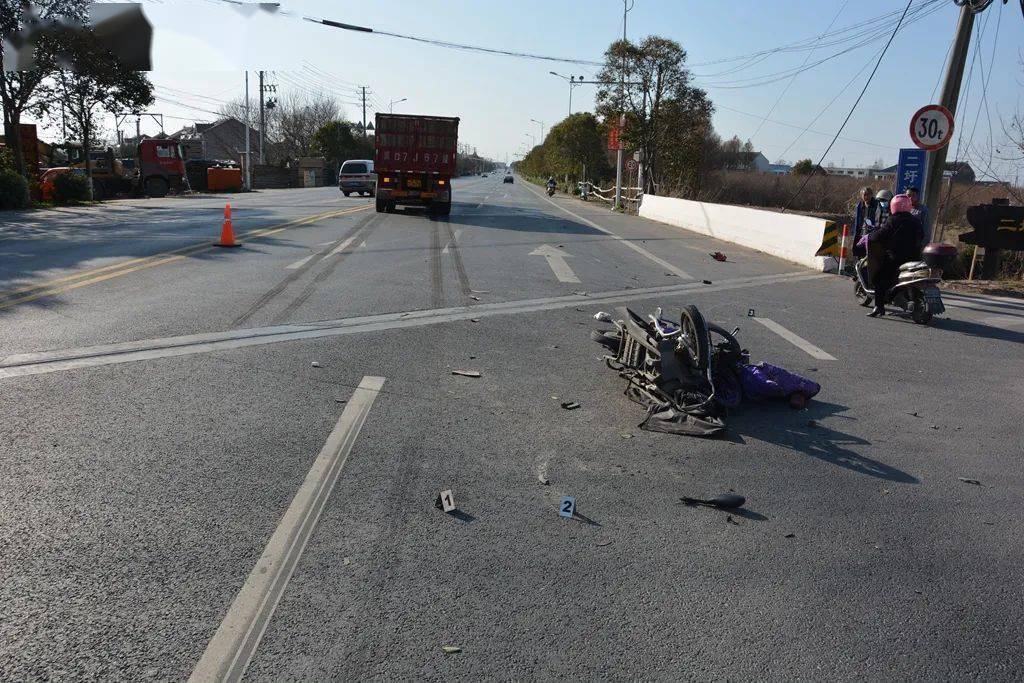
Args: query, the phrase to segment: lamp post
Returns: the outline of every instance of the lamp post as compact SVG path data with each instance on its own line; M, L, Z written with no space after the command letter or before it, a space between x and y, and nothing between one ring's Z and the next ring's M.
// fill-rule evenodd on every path
M539 124L541 133L540 140L543 142L545 138L544 131L545 124L541 121L531 118L530 121Z
M577 77L573 75L567 77L559 73L553 71L549 71L550 74L566 80L569 84L569 104L568 113L570 117L573 113L572 108L572 97L573 89L584 82L584 76L579 76L577 81Z
M534 135L530 133L525 133L525 136L529 137L531 139L532 143L531 149L536 146L536 139Z
M389 113L393 113L393 105L399 103L406 101L407 101L407 98L403 98L389 102Z

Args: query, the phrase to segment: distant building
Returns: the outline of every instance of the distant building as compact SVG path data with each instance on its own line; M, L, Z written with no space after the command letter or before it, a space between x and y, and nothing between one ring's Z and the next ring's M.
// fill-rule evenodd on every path
M873 180L885 178L886 169L874 167L848 167L826 166L825 169L829 176L842 176ZM894 177L896 166L892 166L893 171L888 177Z
M792 171L792 166L787 164L770 164L767 172L776 175L789 175Z
M245 124L234 117L227 117L213 123L199 123L183 128L170 136L180 140L184 150L185 159L231 160L241 165L245 152ZM258 153L259 145L259 130L250 127L250 149L254 155Z
M740 152L731 153L724 153L722 159L724 168L731 170L751 171L765 173L770 172L770 167L772 166L763 153L757 152Z

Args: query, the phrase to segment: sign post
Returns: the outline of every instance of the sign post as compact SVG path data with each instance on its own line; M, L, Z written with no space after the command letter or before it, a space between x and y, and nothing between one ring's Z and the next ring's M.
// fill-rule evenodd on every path
M904 194L908 188L917 188L922 195L926 183L927 165L927 154L926 150L915 148L904 148L899 150L899 156L896 177L895 194Z

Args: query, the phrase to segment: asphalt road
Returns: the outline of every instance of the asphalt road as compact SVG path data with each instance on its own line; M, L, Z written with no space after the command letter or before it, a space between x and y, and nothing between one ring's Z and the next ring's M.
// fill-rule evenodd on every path
M1024 302L990 297L948 296L949 314L926 329L894 316L869 321L853 299L850 283L749 250L561 196L549 201L536 188L491 177L457 180L452 216L436 220L416 212L376 215L366 199L343 199L335 188L263 192L232 198L240 249L206 248L219 233L223 198L117 202L86 209L4 216L0 225L0 529L0 680L200 680L228 666L248 680L445 679L1024 679L1024 614L1021 432ZM733 328L752 355L814 378L824 389L804 412L777 405L748 405L730 415L727 439L705 440L640 431L641 414L590 338L594 312L626 303L640 310L696 303L709 319ZM679 498L731 491L747 496L746 511L733 514L679 505ZM440 491L452 490L459 511L449 516L433 507ZM578 519L558 516L562 496L576 497Z

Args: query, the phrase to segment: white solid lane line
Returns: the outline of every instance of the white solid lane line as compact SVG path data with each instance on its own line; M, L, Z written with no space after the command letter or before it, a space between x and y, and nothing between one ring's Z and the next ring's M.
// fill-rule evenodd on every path
M587 305L619 303L660 296L709 293L827 278L832 276L810 271L799 271L785 274L739 278L708 285L692 283L626 290L618 290L439 309L417 310L314 322L171 337L50 351L15 354L0 359L0 379L64 371L76 369L189 355L285 342L414 327L501 315L513 315Z
M287 266L286 265L286 269L299 269L315 257L318 254L312 254L299 260Z
M542 245L531 251L529 255L545 256L549 266L558 280L567 283L579 283L581 282L569 265L565 259L571 255L559 248L551 245Z
M371 408L385 381L382 377L365 376L357 387L256 564L246 580L189 678L189 682L230 681L241 680L254 654L327 502Z
M767 318L755 317L755 320L813 357L820 360L838 360L823 350L772 320Z
M681 278L688 279L694 279L691 275L670 263L658 257L629 240L611 232L606 229L566 208L530 188L523 185L531 193L569 215L603 233L608 235L617 241L640 254Z

